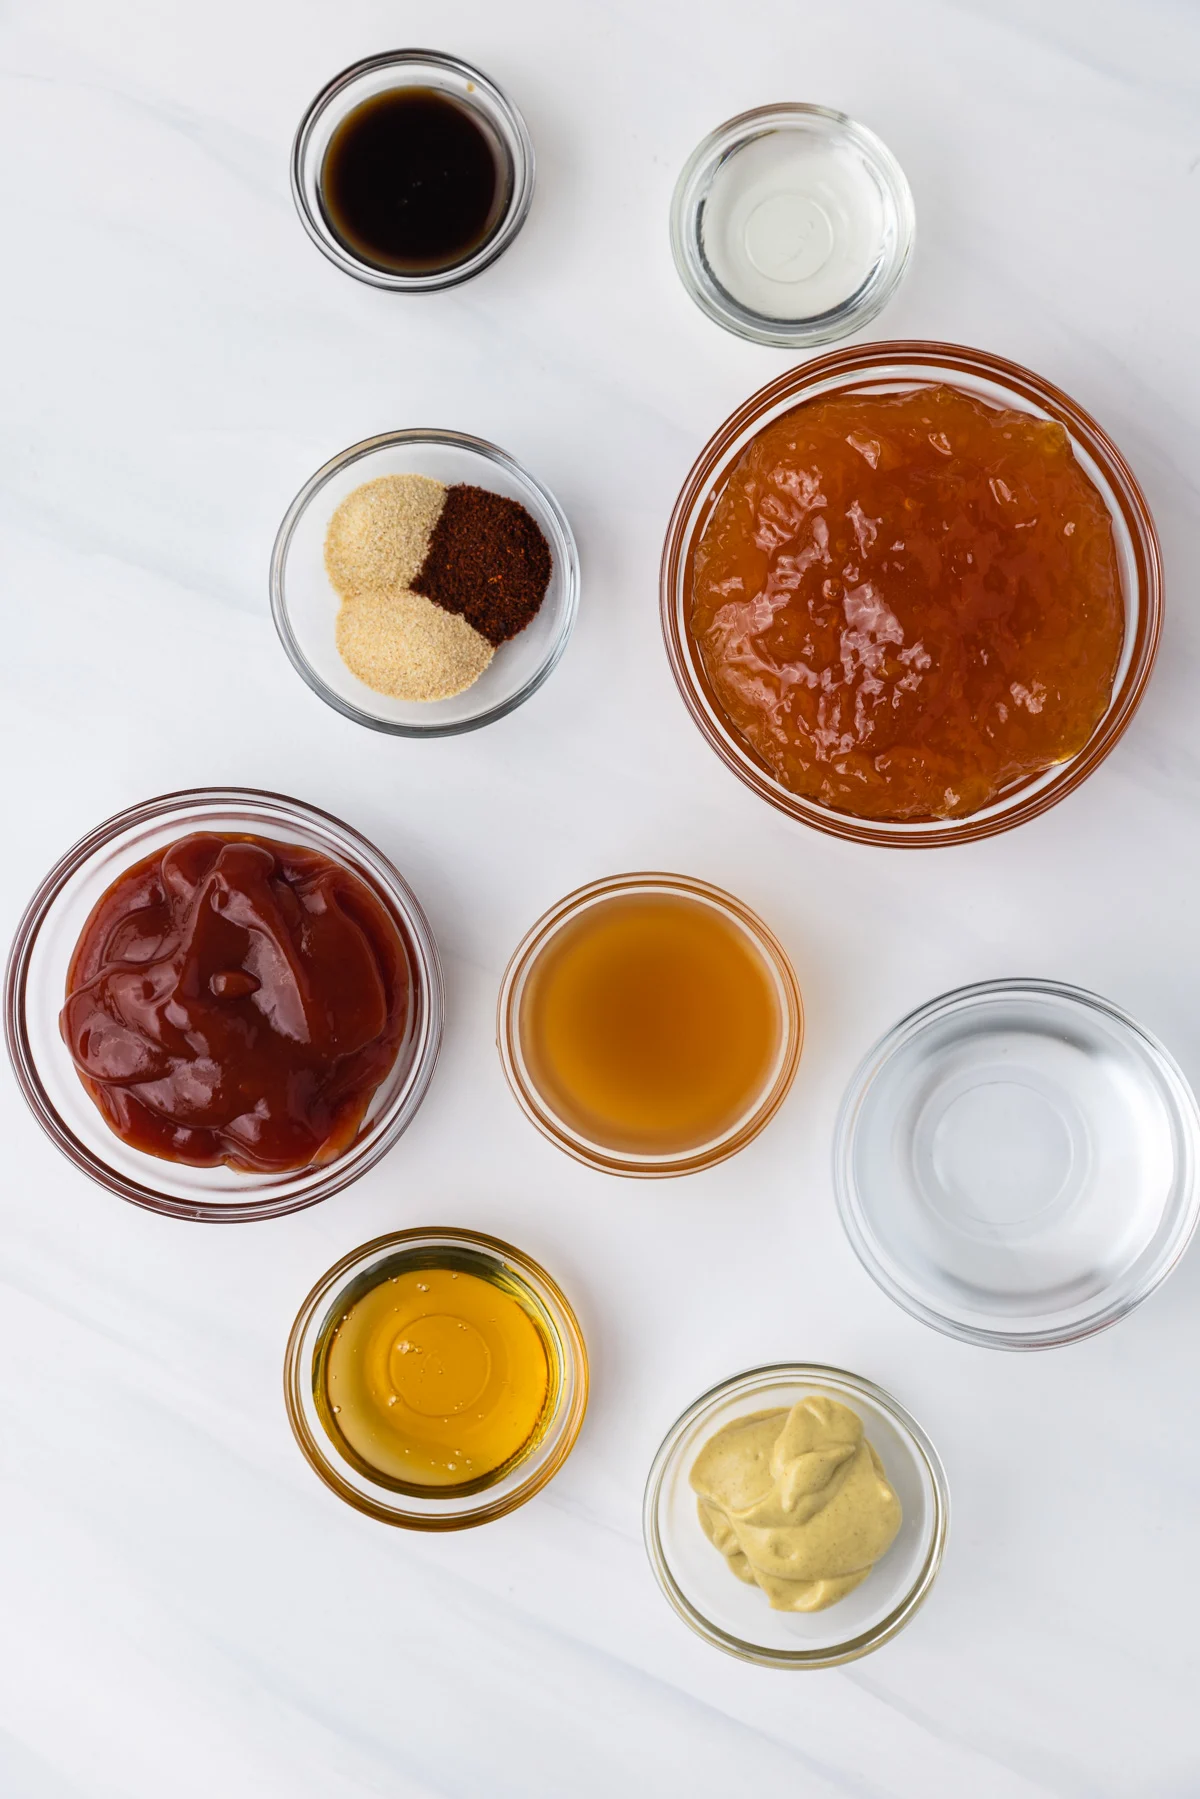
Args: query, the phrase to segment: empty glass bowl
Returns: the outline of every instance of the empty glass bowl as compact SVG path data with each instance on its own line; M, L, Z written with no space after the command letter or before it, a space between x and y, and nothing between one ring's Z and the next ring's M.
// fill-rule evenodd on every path
M28 906L14 940L7 974L6 1031L9 1053L22 1091L41 1127L76 1166L118 1196L154 1211L185 1219L234 1222L281 1215L315 1204L340 1190L373 1166L407 1128L427 1090L440 1047L443 1017L442 979L434 939L416 896L386 858L346 823L292 798L248 789L199 789L156 797L112 817L75 845L48 874ZM195 1167L142 1153L114 1135L84 1088L58 1028L68 968L81 932L98 900L127 868L189 834L207 831L269 838L313 849L350 870L370 888L392 918L408 953L413 1003L407 1033L392 1068L375 1093L356 1140L331 1162L281 1173L256 1174L222 1167Z
M961 1339L1001 1348L1036 1348L1065 1343L1098 1331L1131 1311L1165 1278L1184 1250L1197 1222L1200 1112L1183 1074L1161 1044L1114 1005L1082 990L1043 980L1003 980L967 987L936 999L900 1022L867 1056L848 1088L835 1132L834 1171L841 1218L859 1259L885 1292L920 1320Z
M1020 366L978 350L936 343L888 342L837 350L794 369L751 396L723 425L702 452L683 487L668 528L661 569L661 615L668 656L682 697L695 722L718 755L752 790L792 818L852 841L895 847L925 847L970 841L999 833L1041 813L1079 785L1115 746L1140 703L1157 651L1162 619L1162 570L1155 527L1137 480L1113 443L1089 415L1050 383ZM1109 705L1088 743L1077 755L1012 788L975 814L947 819L893 823L861 819L828 808L786 789L730 722L714 694L689 628L694 558L705 528L735 466L753 439L770 423L809 399L833 393L895 392L943 382L993 406L1009 407L1059 422L1068 434L1076 459L1096 486L1109 510L1122 581L1126 620L1125 640Z
M583 1337L570 1303L550 1276L531 1258L499 1239L467 1229L413 1228L377 1238L346 1255L323 1276L304 1301L291 1331L285 1358L284 1385L289 1422L304 1456L323 1482L347 1504L382 1522L424 1531L454 1530L482 1524L506 1515L538 1493L563 1465L580 1434L588 1398L588 1363ZM551 1410L531 1448L500 1479L477 1488L418 1489L385 1483L340 1454L323 1422L316 1387L318 1349L328 1325L365 1286L386 1276L389 1264L407 1265L424 1255L433 1267L445 1253L478 1264L483 1278L496 1278L537 1318L550 1358Z
M909 1622L928 1594L940 1566L948 1531L949 1493L941 1461L922 1429L899 1403L871 1381L836 1368L800 1363L765 1366L730 1378L696 1400L669 1431L651 1467L643 1508L644 1539L656 1579L673 1608L698 1635L726 1652L762 1666L794 1669L827 1667L853 1660L883 1645ZM823 1612L804 1614L773 1611L762 1591L738 1580L701 1528L689 1475L699 1450L717 1430L751 1413L790 1406L813 1395L830 1397L856 1411L901 1503L904 1518L895 1542L859 1587Z
M280 526L272 553L270 579L272 613L281 642L296 671L322 700L355 722L386 733L414 737L438 737L473 730L505 716L534 694L563 655L575 620L579 589L578 556L570 525L554 497L510 456L494 445L462 433L415 428L382 434L349 447L316 471L294 499ZM482 675L468 688L451 698L429 701L400 700L370 689L349 669L338 652L335 629L340 600L326 573L323 546L331 517L341 502L360 485L386 475L417 474L443 482L473 484L516 500L531 514L548 542L553 562L551 579L539 612L519 634L500 646Z

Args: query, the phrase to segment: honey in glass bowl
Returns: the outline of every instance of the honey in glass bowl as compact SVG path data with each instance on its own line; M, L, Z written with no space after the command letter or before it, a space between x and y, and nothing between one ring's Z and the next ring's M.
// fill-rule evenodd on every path
M1121 576L1108 508L1058 422L991 405L948 384L888 393L828 393L768 423L746 446L709 518L695 553L689 627L714 695L729 724L786 789L825 808L865 820L910 821L963 818L1083 750L1109 706L1126 631Z

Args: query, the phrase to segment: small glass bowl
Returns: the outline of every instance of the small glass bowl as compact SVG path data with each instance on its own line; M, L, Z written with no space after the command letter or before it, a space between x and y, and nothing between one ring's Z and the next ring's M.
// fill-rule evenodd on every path
M804 1019L800 989L786 951L758 916L727 892L693 878L661 873L633 873L597 881L572 892L538 920L514 952L503 977L497 1010L497 1043L505 1075L522 1110L541 1132L561 1149L591 1167L607 1173L644 1178L676 1176L711 1167L733 1155L758 1135L779 1109L793 1081L803 1045ZM520 1025L525 988L537 964L557 934L587 911L618 896L680 895L712 907L733 928L744 933L768 970L777 996L781 1035L777 1055L760 1093L744 1115L720 1137L685 1151L656 1156L629 1152L584 1137L560 1117L538 1087L523 1053Z
M288 797L256 790L212 788L162 795L113 816L76 844L47 875L25 912L14 939L6 981L6 1041L18 1083L43 1130L74 1164L108 1190L147 1209L182 1219L235 1222L278 1216L311 1206L344 1188L377 1163L410 1123L428 1087L441 1042L443 1014L442 976L432 933L414 893L384 856L352 828L327 813ZM414 1003L409 1028L392 1069L374 1095L358 1138L335 1160L317 1167L270 1175L184 1165L136 1151L111 1131L80 1081L58 1027L70 960L91 910L124 869L191 833L206 831L261 836L314 849L347 868L366 884L391 916L408 951Z
M394 292L418 293L444 289L466 281L493 263L512 243L529 213L534 187L535 167L533 147L522 114L484 73L457 58L424 49L403 49L366 58L341 72L315 97L302 120L292 148L291 189L304 228L322 253L341 270L361 281ZM381 93L404 88L432 89L450 96L469 109L491 143L506 174L509 197L503 214L487 240L462 262L435 272L408 275L376 265L356 255L330 227L321 199L321 178L325 156L334 132L357 106Z
M814 105L797 103L763 106L728 120L700 143L681 172L671 203L670 236L676 268L690 297L716 323L748 341L802 349L841 338L863 327L883 309L905 272L916 231L912 194L898 161L875 134L842 113ZM778 310L757 310L739 300L722 279L723 263L743 254L759 272ZM772 151L791 155L787 172L768 172ZM742 173L745 191L739 199L724 192ZM840 280L831 280L831 264L841 260ZM752 164L763 165L756 177L748 172Z
M703 450L685 482L668 527L661 569L661 616L668 657L683 700L706 739L729 768L755 792L789 816L850 841L890 847L933 847L994 836L1042 813L1073 790L1100 764L1123 734L1140 702L1156 656L1162 621L1162 566L1155 526L1138 482L1117 448L1091 417L1051 384L1018 365L982 351L947 344L898 341L842 349L806 363L756 392L728 419ZM894 823L858 819L822 806L785 788L731 725L714 695L688 625L695 553L709 519L739 458L763 427L807 400L830 393L881 393L945 382L994 406L1017 408L1063 425L1077 460L1097 487L1109 510L1122 580L1126 617L1125 640L1109 706L1088 743L1076 756L1007 791L985 809L960 818Z
M316 471L292 502L280 526L271 555L270 586L273 618L283 647L296 670L319 698L356 723L387 733L409 737L440 737L477 729L507 715L536 692L561 659L575 621L579 590L579 558L569 523L554 497L510 456L492 443L460 433L423 428L384 433L349 447ZM451 484L470 483L516 500L528 510L544 534L553 556L551 580L539 611L521 633L499 647L481 677L460 694L438 701L405 701L374 692L353 674L338 653L334 628L341 601L326 572L323 552L328 523L339 504L360 485L383 476L413 473Z
M834 1174L841 1219L860 1262L889 1296L914 1316L955 1338L997 1348L1034 1349L1075 1341L1104 1328L1132 1311L1161 1283L1187 1247L1199 1213L1200 1110L1180 1069L1159 1042L1111 1003L1074 987L1042 980L1000 980L967 987L933 1000L897 1024L866 1057L846 1091L835 1132Z
M381 1522L424 1531L446 1531L480 1525L509 1514L540 1491L561 1468L579 1436L588 1400L587 1350L575 1314L559 1287L536 1262L500 1239L460 1228L415 1228L382 1236L347 1254L323 1276L304 1301L292 1328L285 1356L284 1393L289 1422L305 1458L324 1483L346 1503ZM495 1484L474 1492L456 1488L441 1494L401 1493L375 1480L340 1455L322 1424L314 1388L317 1345L334 1312L344 1303L347 1290L373 1268L405 1251L469 1250L504 1274L545 1327L555 1362L550 1374L556 1393L552 1415L531 1451Z
M754 1369L728 1379L697 1399L668 1431L650 1470L643 1507L643 1532L649 1559L660 1586L678 1615L709 1644L759 1666L788 1669L825 1668L859 1658L886 1643L908 1623L927 1596L940 1567L949 1525L949 1491L940 1459L921 1427L893 1397L865 1378L819 1364L785 1363ZM717 1430L753 1412L790 1406L810 1396L826 1396L856 1411L902 1504L903 1522L895 1542L861 1586L821 1613L795 1614L773 1611L761 1591L737 1580L701 1528L689 1475L700 1448Z

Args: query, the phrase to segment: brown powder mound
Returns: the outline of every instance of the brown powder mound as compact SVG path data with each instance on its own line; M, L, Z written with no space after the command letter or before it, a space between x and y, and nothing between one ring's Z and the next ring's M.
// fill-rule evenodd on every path
M514 499L467 484L455 484L446 489L445 502L434 524L425 561L410 585L449 613L459 615L495 647L522 631L539 610L549 585L554 561L545 538L529 512Z

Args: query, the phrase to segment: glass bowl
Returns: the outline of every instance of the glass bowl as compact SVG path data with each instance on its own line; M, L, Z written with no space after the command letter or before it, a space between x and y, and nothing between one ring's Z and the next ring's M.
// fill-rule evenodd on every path
M404 49L372 56L345 69L315 97L303 118L293 144L290 182L297 210L308 235L330 261L356 279L393 292L426 292L444 289L466 281L493 263L513 241L525 220L532 200L535 170L533 147L522 115L495 84L478 69L454 57L423 49ZM381 93L413 86L445 93L469 110L489 141L506 178L509 200L489 237L461 263L429 273L403 274L359 258L332 230L321 201L321 175L330 140L341 123L357 106Z
M758 391L722 426L702 452L683 486L668 528L661 570L661 615L668 656L684 702L712 748L753 791L791 817L845 839L882 846L925 847L967 842L997 834L1044 812L1080 784L1097 767L1125 731L1141 699L1155 659L1162 622L1162 570L1155 527L1141 489L1123 457L1099 426L1062 392L1029 371L985 352L939 343L887 342L839 350L808 362ZM1106 501L1121 571L1126 617L1125 639L1109 706L1088 743L1076 756L1005 792L987 808L961 818L895 823L856 819L790 792L775 777L726 718L713 693L687 625L696 547L734 466L752 439L769 423L805 401L835 391L849 393L900 391L943 381L983 401L1059 422L1067 431L1075 456Z
M714 1166L740 1150L766 1126L786 1097L799 1063L805 1025L800 990L786 951L762 921L740 901L720 889L689 877L660 873L634 873L600 880L572 892L538 920L512 955L502 981L497 1011L497 1043L504 1071L514 1095L528 1118L557 1146L589 1166L607 1173L646 1178L676 1176ZM659 1155L629 1152L586 1137L561 1118L538 1086L524 1054L520 1030L523 996L539 961L559 933L589 910L619 896L682 896L713 908L732 929L744 934L766 970L776 995L780 1025L778 1050L761 1090L744 1115L719 1137L688 1150Z
M513 711L539 688L560 660L575 622L579 589L578 555L569 523L553 496L512 458L495 445L461 433L423 428L384 433L349 447L317 470L292 502L280 526L272 552L270 578L272 613L282 645L296 670L321 699L348 718L376 730L409 738L454 735L486 725ZM356 677L339 656L334 630L340 601L325 570L323 548L330 519L344 498L362 484L386 475L417 473L446 483L470 483L516 500L528 510L545 536L554 560L550 583L538 613L518 635L500 646L480 678L462 693L437 701L405 701L375 692Z
M465 1229L419 1227L382 1236L347 1254L321 1278L301 1307L291 1331L285 1356L284 1393L289 1421L304 1456L323 1482L346 1503L381 1522L424 1531L454 1530L482 1524L510 1513L540 1491L560 1469L577 1440L587 1406L588 1372L586 1348L575 1314L559 1287L537 1263L504 1241ZM336 1312L364 1276L401 1256L408 1266L424 1254L432 1266L446 1250L486 1264L502 1276L507 1287L539 1321L551 1348L553 1407L531 1450L496 1483L475 1491L459 1487L440 1494L398 1490L382 1483L340 1455L323 1423L315 1388L319 1342Z
M1074 1341L1107 1327L1139 1305L1176 1264L1197 1225L1200 1113L1184 1076L1163 1046L1115 1005L1082 990L1044 980L1003 980L967 987L937 998L897 1024L867 1056L847 1089L835 1132L834 1175L842 1221L860 1261L886 1293L916 1318L962 1340L1000 1348L1039 1348Z
M759 1666L792 1669L829 1667L863 1656L891 1639L908 1623L927 1596L940 1567L948 1531L949 1493L941 1461L923 1430L896 1400L868 1379L820 1364L784 1363L751 1370L728 1379L698 1398L672 1426L654 1459L644 1496L643 1531L651 1566L666 1597L683 1620L711 1645ZM903 1522L895 1542L861 1586L824 1611L805 1615L773 1611L761 1591L738 1580L701 1529L689 1474L699 1449L717 1430L752 1412L791 1405L810 1396L827 1396L856 1411L902 1504Z
M688 294L713 321L739 336L760 343L800 349L831 341L862 328L882 310L904 274L916 232L910 185L894 156L875 134L838 111L799 103L763 106L728 121L703 140L682 170L672 198L670 230L674 262ZM734 293L738 261L763 294L761 309L739 300Z
M410 1123L428 1087L440 1045L443 1016L442 976L432 933L414 893L385 857L346 823L292 798L258 790L210 788L167 794L130 808L104 822L69 850L41 883L19 925L10 956L6 987L6 1039L17 1080L40 1126L71 1161L109 1191L150 1210L183 1219L236 1222L283 1215L317 1203L344 1188L377 1163ZM189 1166L142 1153L111 1132L80 1080L57 1026L71 957L92 908L124 869L184 836L201 830L263 836L317 850L359 876L392 917L408 952L414 1002L409 1028L392 1069L373 1097L358 1138L338 1157L322 1166L269 1175Z

